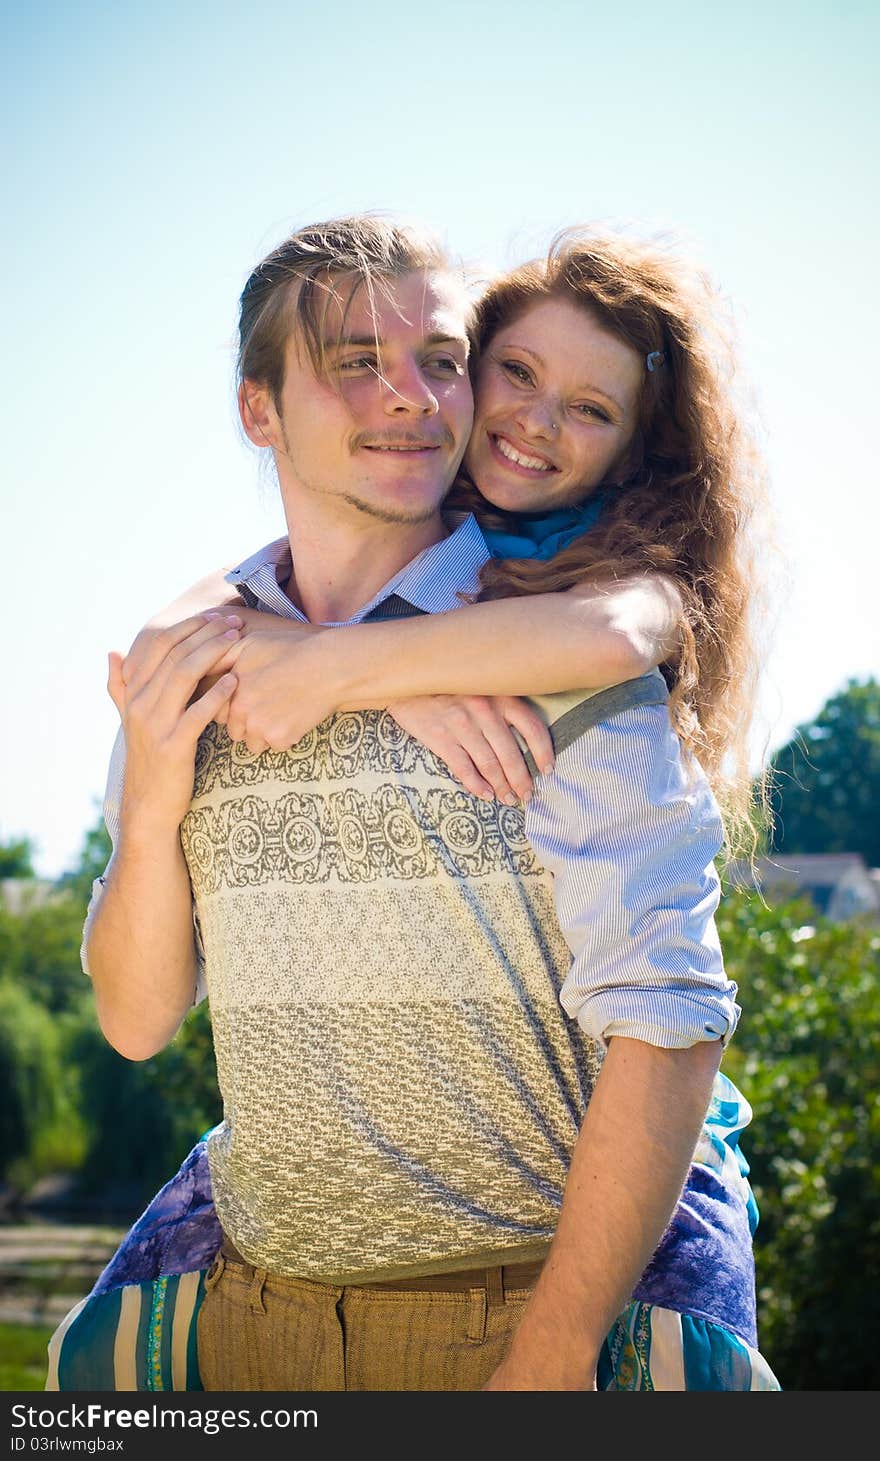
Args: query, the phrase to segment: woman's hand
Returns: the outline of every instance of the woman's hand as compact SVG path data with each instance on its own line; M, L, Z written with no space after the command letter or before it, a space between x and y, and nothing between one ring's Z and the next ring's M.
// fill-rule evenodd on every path
M226 698L213 718L226 727L231 739L245 743L254 755L268 748L287 749L338 707L329 693L329 660L320 663L303 654L313 637L324 631L319 627L234 604L220 604L204 612L204 619L226 621L228 627L237 627L236 643L227 643L227 653L201 678L197 693L202 696L215 685L224 672L235 670L236 684L234 696ZM151 674L162 657L166 635L180 626L162 627L152 620L138 635L121 666L125 684Z
M399 725L443 760L454 777L471 793L484 800L497 799L510 806L529 799L532 792L532 777L519 744L513 733L514 729L522 736L539 771L549 771L553 764L553 744L547 727L525 700L509 696L488 697L438 695L392 701L387 708Z
M196 746L201 733L223 708L235 689L236 675L226 672L202 694L197 693L203 676L217 671L239 637L239 627L222 617L211 618L200 614L177 625L153 632L141 646L126 678L123 659L116 651L109 654L108 691L120 715L124 729L126 752L123 809L138 824L165 830L178 828L191 803Z
M232 741L244 742L255 755L268 748L275 750L288 749L339 707L339 696L333 692L332 658L324 648L331 643L329 633L321 628L266 614L254 614L246 619L244 636L234 655L238 686L221 719ZM319 650L316 642L321 635L328 635Z
M212 718L225 725L231 740L245 743L251 753L287 749L339 708L362 708L347 698L343 679L337 680L334 647L348 631L315 626L238 606L221 605L204 616L215 622L224 622L241 630L200 681L197 694L203 696L215 689L220 675L234 667L236 683L232 697L226 696ZM533 780L514 731L519 733L540 772L552 769L554 757L551 735L537 713L526 701L514 696L491 697L438 695L397 699L386 706L402 728L440 757L465 789L484 800L497 799L510 806L529 799ZM161 629L148 625L138 636L122 666L124 681L138 681L154 672L163 655L167 636L183 628Z

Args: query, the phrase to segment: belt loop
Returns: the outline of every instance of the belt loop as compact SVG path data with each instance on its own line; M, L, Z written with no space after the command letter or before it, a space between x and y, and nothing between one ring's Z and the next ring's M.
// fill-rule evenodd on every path
M486 1289L487 1303L492 1306L503 1305L504 1299L503 1271L501 1267L495 1267L487 1270L486 1279Z
M205 1278L205 1285L206 1291L210 1291L214 1289L219 1282L225 1269L226 1261L222 1253L218 1251L211 1264Z
M250 1296L250 1307L252 1312L266 1313L264 1298L264 1288L267 1277L267 1270L254 1268Z
M486 1290L474 1288L470 1290L468 1314L467 1341L474 1343L482 1343L485 1337L486 1317Z

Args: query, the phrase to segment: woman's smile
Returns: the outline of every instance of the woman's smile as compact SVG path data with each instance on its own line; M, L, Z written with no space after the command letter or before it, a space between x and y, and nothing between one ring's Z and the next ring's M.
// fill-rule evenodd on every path
M494 452L506 463L530 476L543 475L557 470L553 463L543 457L516 445L510 436L497 432L489 432L488 437Z
M477 489L495 507L514 512L550 511L581 504L596 488L625 471L626 459L637 428L639 397L645 369L643 358L629 345L600 324L592 312L566 299L549 297L536 302L495 335L478 366L474 426L464 463Z

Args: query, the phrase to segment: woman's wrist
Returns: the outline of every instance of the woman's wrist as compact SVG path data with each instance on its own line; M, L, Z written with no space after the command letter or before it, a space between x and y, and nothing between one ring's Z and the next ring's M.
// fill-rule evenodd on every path
M375 650L376 638L371 632L374 626L354 624L327 630L320 645L316 646L320 673L325 679L326 688L337 710L342 711L360 709L384 708L392 697L387 686L382 685L382 657L376 662Z

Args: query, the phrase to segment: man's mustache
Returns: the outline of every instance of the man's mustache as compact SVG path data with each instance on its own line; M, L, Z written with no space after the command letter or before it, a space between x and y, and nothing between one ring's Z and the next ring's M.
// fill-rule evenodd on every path
M445 447L453 450L456 444L454 436L448 427L443 427L439 431L430 433L406 431L398 431L379 434L367 431L357 432L352 439L351 446L353 451L363 447L384 448L402 447L413 449L435 449Z

